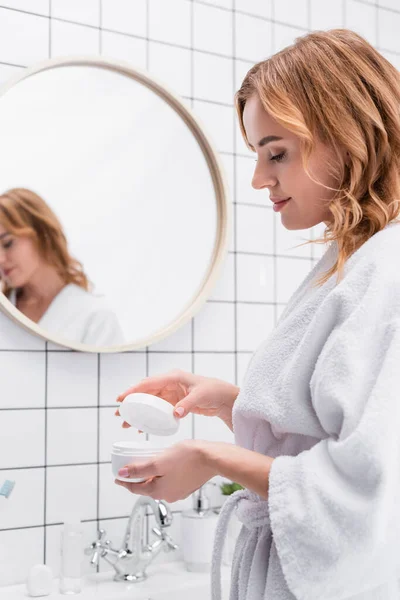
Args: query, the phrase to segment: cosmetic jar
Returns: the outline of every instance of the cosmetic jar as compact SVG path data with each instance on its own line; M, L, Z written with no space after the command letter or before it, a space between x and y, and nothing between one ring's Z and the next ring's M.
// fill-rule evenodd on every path
M146 462L164 450L164 448L157 447L149 441L127 441L115 442L112 447L111 461L113 474L116 479L127 482L138 483L145 481L147 478L125 478L118 475L118 471L125 466L129 464L136 464Z
M179 419L173 415L174 406L161 398L151 394L141 393L134 393L129 395L118 406L120 415L129 425L149 434L160 436L174 435L179 429ZM112 449L112 470L114 477L122 481L137 483L145 481L146 479L124 478L118 475L118 471L126 465L148 461L166 449L153 442L144 440L142 441L123 441L114 443Z

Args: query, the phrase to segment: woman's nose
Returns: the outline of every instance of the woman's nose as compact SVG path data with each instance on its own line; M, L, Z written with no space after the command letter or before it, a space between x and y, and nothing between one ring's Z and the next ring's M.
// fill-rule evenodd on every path
M275 188L277 183L276 178L269 174L266 168L261 166L258 162L255 168L251 184L253 188L259 190L268 187Z

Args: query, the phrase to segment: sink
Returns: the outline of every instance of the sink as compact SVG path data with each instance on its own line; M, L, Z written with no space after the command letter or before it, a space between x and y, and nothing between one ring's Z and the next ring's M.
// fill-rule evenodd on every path
M147 580L138 583L118 582L113 581L113 571L86 576L82 580L82 592L76 595L77 600L138 600L188 600L208 600L210 596L210 573L196 573L187 571L182 561L171 561L167 563L152 563L147 570L148 576ZM25 584L0 587L0 600L24 600L28 598ZM222 591L223 600L228 600L230 583L230 566L222 565L221 569ZM45 598L49 600L65 600L66 596L58 593L58 580L54 579L53 593Z

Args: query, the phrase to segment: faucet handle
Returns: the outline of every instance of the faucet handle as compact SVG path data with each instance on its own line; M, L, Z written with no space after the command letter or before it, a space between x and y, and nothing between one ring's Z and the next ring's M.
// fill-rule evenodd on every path
M89 547L84 550L85 555L91 555L90 565L98 566L100 557L104 552L108 548L110 544L110 540L105 540L106 532L104 529L99 529L97 533L97 540L92 543Z
M152 530L156 535L166 542L166 545L164 549L167 553L171 550L175 550L179 549L179 547L168 534L163 531L162 531L156 527L153 527Z

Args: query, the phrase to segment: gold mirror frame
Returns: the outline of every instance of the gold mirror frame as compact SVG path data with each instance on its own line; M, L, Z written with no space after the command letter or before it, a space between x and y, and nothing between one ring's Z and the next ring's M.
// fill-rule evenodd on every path
M50 342L76 351L98 353L114 353L145 348L169 336L180 328L199 312L217 283L228 248L232 217L232 206L228 198L228 189L222 165L216 150L205 131L203 125L190 109L185 106L178 96L157 79L127 62L102 57L80 56L60 57L43 61L25 69L22 74L12 78L0 87L0 97L19 82L39 72L63 66L93 66L113 70L131 78L149 88L170 105L184 121L196 139L206 160L212 178L217 204L217 236L212 257L205 277L198 290L173 322L160 330L156 334L141 339L135 343L118 346L100 347L79 343L54 335L40 327L24 315L0 291L0 310L26 330Z

